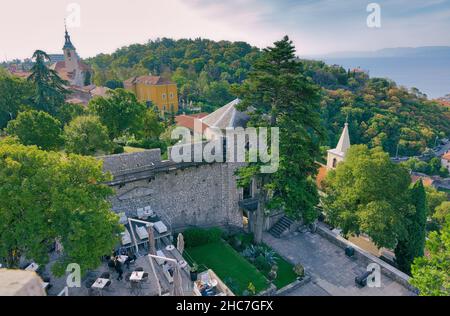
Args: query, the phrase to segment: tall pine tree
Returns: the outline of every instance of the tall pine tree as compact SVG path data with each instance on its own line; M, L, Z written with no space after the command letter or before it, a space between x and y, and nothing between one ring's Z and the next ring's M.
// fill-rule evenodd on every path
M27 80L34 84L35 90L34 96L32 101L36 109L54 115L57 113L58 108L64 104L66 95L70 92L64 86L69 84L65 80L61 79L56 71L47 67L47 63L50 61L50 57L43 51L37 50L33 55L33 59L35 59L35 63L32 69L32 73Z
M317 171L317 166L315 162L320 156L320 144L324 134L320 124L319 107L320 98L319 90L304 74L303 65L295 55L295 48L287 36L270 47L264 50L262 56L254 65L253 70L238 92L242 100L238 108L242 110L252 109L250 125L254 127L278 127L280 132L280 164L277 172L272 174L261 173L258 164L251 164L241 169L238 173L241 186L249 185L251 180L255 179L258 189L258 208L255 215L254 233L256 242L261 242L264 218L265 213L271 209L281 209L292 217L310 222L314 221L318 217L315 208L319 201L319 195L313 179Z
M411 274L411 266L416 258L422 257L424 254L426 235L427 207L426 200L426 193L422 181L417 181L412 187L410 191L412 204L415 208L415 212L406 218L407 224L407 235L400 239L395 250L397 266L406 273Z

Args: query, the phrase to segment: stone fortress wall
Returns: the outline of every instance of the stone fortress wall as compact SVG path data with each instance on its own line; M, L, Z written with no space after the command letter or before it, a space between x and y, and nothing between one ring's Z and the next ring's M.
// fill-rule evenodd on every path
M137 209L149 206L163 219L169 218L173 229L178 230L193 226L199 227L230 226L242 228L243 224L242 212L238 204L242 190L237 187L235 173L239 165L227 163L198 164L186 166L168 161L161 161L161 154L159 149L136 153L101 157L104 163L104 170L112 173L114 180L109 184L116 190L116 195L111 199L113 212L124 213L129 217L136 217Z

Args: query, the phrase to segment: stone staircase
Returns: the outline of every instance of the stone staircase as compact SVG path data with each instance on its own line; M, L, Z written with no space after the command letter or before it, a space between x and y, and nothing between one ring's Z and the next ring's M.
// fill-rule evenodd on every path
M269 231L269 233L276 238L280 238L285 232L289 231L294 222L293 220L285 216L284 215Z

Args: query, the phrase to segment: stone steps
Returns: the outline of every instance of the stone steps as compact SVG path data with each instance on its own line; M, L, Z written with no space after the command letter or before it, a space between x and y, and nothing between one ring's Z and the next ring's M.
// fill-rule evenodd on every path
M285 232L289 231L294 222L293 220L285 216L284 215L269 231L269 233L276 238L280 238Z

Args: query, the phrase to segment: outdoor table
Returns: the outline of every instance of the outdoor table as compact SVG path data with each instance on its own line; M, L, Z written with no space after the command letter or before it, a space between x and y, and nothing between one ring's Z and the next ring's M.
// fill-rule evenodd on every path
M109 281L108 279L98 278L92 286L92 288L101 289L103 289Z
M171 245L168 245L166 248L167 251L174 251L175 250L175 246Z
M139 271L135 271L131 274L130 281L141 281L143 279L144 273L144 272Z
M121 263L124 264L128 258L128 256L123 255L119 255L121 256L118 256L117 260Z
M154 228L156 229L159 234L163 234L169 231L168 230L168 229L166 225L161 221L154 223Z
M127 230L123 233L122 234L122 245L126 245L131 243L132 242L131 237L131 236L128 230Z
M24 269L27 271L32 271L36 272L38 270L39 266L39 265L33 262L34 263L32 263L26 268Z
M147 228L143 226L136 228L136 231L138 235L141 240L145 239L149 237L148 233L146 229Z
M155 259L159 265L163 265L164 264L166 260L162 258L167 258L164 253L160 250L158 250L156 255L161 258L155 258Z

